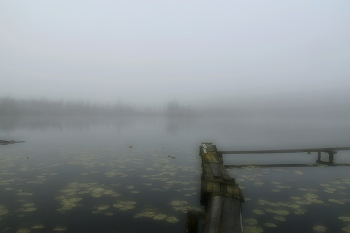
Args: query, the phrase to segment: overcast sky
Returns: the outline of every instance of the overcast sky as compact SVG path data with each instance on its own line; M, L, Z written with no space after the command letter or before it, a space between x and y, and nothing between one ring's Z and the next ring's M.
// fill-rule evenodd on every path
M20 98L78 99L82 100L114 102L120 100L131 103L148 104L160 104L172 99L189 104L217 101L232 102L270 98L296 97L301 95L350 96L350 31L350 0L338 1L298 1L249 1L152 1L93 1L87 0L33 1L0 0L0 96L10 96Z

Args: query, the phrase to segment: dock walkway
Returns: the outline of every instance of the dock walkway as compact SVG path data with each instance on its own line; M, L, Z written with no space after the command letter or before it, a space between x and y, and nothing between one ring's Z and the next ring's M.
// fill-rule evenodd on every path
M350 147L324 148L302 149L272 150L240 151L218 151L216 146L211 143L202 143L199 149L199 155L202 160L201 191L201 195L200 199L201 205L205 207L205 211L187 211L187 224L186 228L188 233L198 233L199 231L205 233L243 233L242 218L242 203L244 203L244 197L234 178L232 179L225 168L238 168L247 166L262 167L275 167L279 166L290 167L305 167L329 165L330 166L349 166L350 164L334 164L334 157L338 150L350 150ZM284 153L306 153L310 154L312 152L317 152L318 156L315 164L287 164L247 165L224 165L222 154L261 154ZM321 160L321 153L328 153L328 161Z

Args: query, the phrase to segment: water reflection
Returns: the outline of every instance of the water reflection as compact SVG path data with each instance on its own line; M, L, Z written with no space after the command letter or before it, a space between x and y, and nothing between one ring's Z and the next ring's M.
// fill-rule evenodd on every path
M122 117L118 118L114 117L105 117L83 116L75 116L63 117L47 116L25 117L14 117L2 116L0 119L0 131L4 131L6 132L13 131L18 129L41 130L70 130L87 131L93 128L98 127L112 127L118 130L122 130L123 128L127 128L134 124L138 119L131 117Z
M194 127L196 128L198 125L199 119L195 118L167 118L165 119L166 123L166 131L171 135L176 135L180 132L178 131L186 130L190 130Z

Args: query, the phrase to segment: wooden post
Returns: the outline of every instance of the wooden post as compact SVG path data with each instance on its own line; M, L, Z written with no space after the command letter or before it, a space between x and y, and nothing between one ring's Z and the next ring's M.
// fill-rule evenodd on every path
M329 163L332 163L333 165L334 161L334 152L328 152L329 156Z
M204 212L191 210L187 212L187 222L186 227L187 233L198 233L198 220L202 220L204 221L206 216Z
M321 160L321 151L318 151L318 158L316 162L322 161Z

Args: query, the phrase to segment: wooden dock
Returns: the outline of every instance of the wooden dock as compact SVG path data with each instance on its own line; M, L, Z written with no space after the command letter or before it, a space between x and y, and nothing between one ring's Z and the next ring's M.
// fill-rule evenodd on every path
M337 151L344 150L350 150L350 147L335 147L331 148L323 148L301 149L295 149L273 150L264 150L242 151L217 151L218 154L222 157L223 154L232 154L230 155L237 154L263 154L284 153L306 153L310 154L312 152L317 152L318 156L317 157L316 164L306 165L308 164L302 165L304 164L294 164L295 167L310 166L318 166L318 164L330 165L339 166L346 166L349 164L334 164L334 157L336 153L337 155ZM328 155L328 161L325 161L321 159L321 153L327 153ZM275 164L276 165L270 164L272 165L258 165L261 166L271 166L269 167L278 166L278 167L285 166L294 166L290 164L291 165ZM235 165L230 165L230 167L243 167L243 165ZM253 165L244 165L245 166L255 166Z
M243 233L241 210L241 203L245 202L241 191L233 178L231 178L224 167L222 157L217 152L216 146L211 143L201 143L199 156L200 155L202 159L201 193L201 203L205 208L205 212L191 211L187 212L187 233L197 233L199 227L202 227L202 232L207 233ZM203 226L199 226L199 222L203 222Z
M350 150L350 147L321 148L305 149L268 150L240 151L218 151L216 146L211 143L202 143L199 149L199 155L202 159L201 192L201 205L205 207L205 211L188 211L187 216L187 233L243 233L242 218L242 208L241 204L244 203L244 197L234 178L231 178L225 168L238 168L250 166L255 167L313 167L322 165L341 166L350 166L350 164L334 164L334 155L340 150ZM306 153L310 154L312 152L318 152L317 160L315 164L276 164L258 165L254 164L250 165L223 165L223 154L261 154L284 153ZM328 161L321 160L321 153L328 153Z

